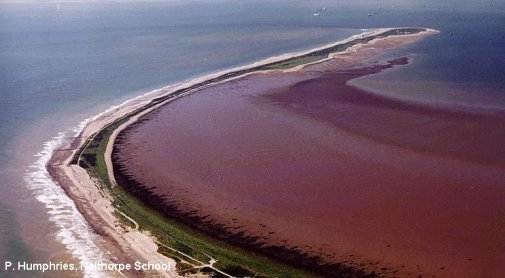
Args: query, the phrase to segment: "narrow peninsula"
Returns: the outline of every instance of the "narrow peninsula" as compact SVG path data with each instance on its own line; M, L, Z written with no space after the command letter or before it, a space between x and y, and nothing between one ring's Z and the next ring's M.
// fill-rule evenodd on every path
M163 262L177 266L170 271L149 271L128 273L133 276L164 276L168 277L210 275L214 277L396 277L418 275L421 264L424 274L440 274L440 267L428 256L403 254L407 245L399 241L384 242L382 237L367 237L372 230L382 228L383 223L369 211L361 211L340 196L354 197L356 202L372 201L356 188L346 187L345 183L362 185L380 199L382 195L367 184L374 178L385 181L387 169L377 168L361 178L339 174L372 168L372 159L365 165L357 159L379 151L380 143L395 140L415 150L422 150L422 143L416 145L400 136L381 137L374 132L374 119L384 119L393 115L391 111L420 111L427 108L383 98L349 85L348 81L409 63L409 57L399 57L378 63L374 60L388 51L417 41L438 31L424 28L384 28L365 32L342 41L307 51L280 56L164 88L129 101L92 119L71 144L56 151L47 167L51 175L74 201L93 229L104 238L112 262ZM346 165L338 162L343 158L349 161ZM390 174L393 181L401 175Z

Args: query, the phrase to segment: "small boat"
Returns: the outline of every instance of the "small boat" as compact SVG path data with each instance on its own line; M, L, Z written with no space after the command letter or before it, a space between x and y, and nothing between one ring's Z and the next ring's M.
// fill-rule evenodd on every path
M318 16L324 11L326 11L326 8L324 7L320 9L317 9L313 14L314 16Z

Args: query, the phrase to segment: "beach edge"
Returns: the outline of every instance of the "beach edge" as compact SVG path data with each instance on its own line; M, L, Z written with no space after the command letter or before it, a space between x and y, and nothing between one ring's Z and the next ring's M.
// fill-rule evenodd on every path
M226 74L302 56L312 52L324 49L347 42L360 37L375 35L388 31L395 30L400 28L379 28L359 34L338 42L304 51L281 55L256 62L248 65L214 73L193 79L189 81L166 87L128 101L119 106L97 116L88 122L81 132L72 142L70 146L62 146L53 154L47 166L49 173L71 198L90 226L108 242L107 249L116 257L118 262L150 261L174 265L173 271L156 273L156 275L168 277L178 277L175 268L175 261L158 253L156 241L148 235L135 229L129 228L121 224L112 201L113 197L105 191L97 179L89 175L85 169L76 164L72 164L73 158L103 129L130 115L129 119L117 127L109 138L105 152L105 159L110 182L115 184L112 166L111 154L114 142L119 132L138 120L138 118L176 99L186 96L199 89L198 85L206 86L205 82ZM328 58L303 64L287 69L263 70L255 71L225 79L211 85L232 80L254 73L273 71L295 71L310 64L322 62L349 51L358 51L360 44L356 44L342 52L332 53ZM193 86L198 88L164 100L146 109L142 109L153 103L156 99L168 97L178 91ZM412 35L436 33L434 29L423 28L424 31ZM135 114L140 108L141 112Z

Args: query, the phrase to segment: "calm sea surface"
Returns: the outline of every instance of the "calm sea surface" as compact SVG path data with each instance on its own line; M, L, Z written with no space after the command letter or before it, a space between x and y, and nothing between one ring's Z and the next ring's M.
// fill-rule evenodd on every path
M48 177L43 165L53 149L74 134L82 121L128 99L166 85L272 56L313 47L340 40L367 28L397 26L419 26L440 29L442 33L409 47L398 50L388 56L408 55L413 58L413 63L400 69L383 73L379 77L367 77L355 83L372 88L380 93L417 101L474 106L484 109L505 110L505 38L503 31L505 16L503 2L455 5L446 3L437 5L429 1L407 5L371 5L339 6L325 2L306 4L290 1L263 2L249 1L233 2L221 1L213 4L205 2L84 3L0 4L0 264L5 260L27 260L37 262L68 260L82 261L98 259L102 256L99 241L88 228L72 203ZM321 7L327 7L318 17L312 14ZM25 277L34 277L37 273L25 273ZM83 273L93 278L95 273Z

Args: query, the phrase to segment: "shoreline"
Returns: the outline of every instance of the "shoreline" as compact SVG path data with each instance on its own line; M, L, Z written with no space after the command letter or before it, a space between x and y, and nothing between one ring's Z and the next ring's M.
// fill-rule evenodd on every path
M203 88L249 75L255 73L274 71L295 71L305 66L320 63L334 58L338 55L356 51L364 44L358 43L340 52L330 53L327 58L297 65L287 69L277 69L253 70L277 62L284 61L303 56L315 52L344 44L363 37L375 36L382 33L399 29L400 28L380 28L372 31L368 31L341 41L305 51L281 55L276 57L265 59L258 62L214 73L170 86L165 87L128 101L92 119L72 142L71 147L65 146L54 152L47 167L51 175L74 201L78 209L83 215L94 230L108 240L108 248L120 263L138 260L143 260L151 262L162 262L175 265L174 261L156 252L158 247L153 239L147 235L135 229L124 227L119 221L112 203L112 198L94 177L90 176L84 168L72 163L74 156L92 141L95 135L105 128L123 119L127 120L115 128L107 143L105 154L105 162L107 166L108 176L113 186L115 182L113 174L111 156L113 144L119 132L133 123L140 117L174 100L192 93ZM418 36L438 32L431 29L423 29L424 31L411 35L400 35L403 36ZM157 273L156 275L172 277L178 276L175 272L167 273ZM252 70L243 74L239 73L245 70ZM142 273L131 273L135 276L144 274ZM374 43L377 39L370 42Z

